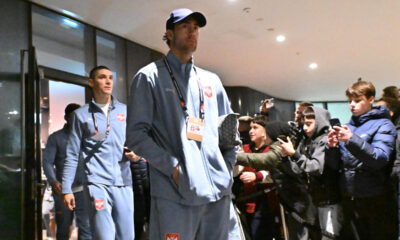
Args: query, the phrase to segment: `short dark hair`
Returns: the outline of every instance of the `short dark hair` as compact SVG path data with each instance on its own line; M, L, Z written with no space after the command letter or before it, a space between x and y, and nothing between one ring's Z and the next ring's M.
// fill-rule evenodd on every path
M300 105L297 106L303 107L307 107L314 106L313 103L306 101L304 101L298 104Z
M167 33L165 32L162 39L163 39L163 42L164 40L169 47L170 45L170 41L167 36Z
M164 40L169 47L170 47L170 43L172 42L168 39L167 35L167 31L169 30L174 31L175 27L175 24L170 25L167 29L167 30L164 34L162 40L163 38L163 42Z
M264 127L265 129L266 124L269 122L268 117L267 117L264 115L257 115L250 121L253 123L258 124Z
M93 80L95 79L97 71L104 69L106 69L110 71L111 71L108 67L101 65L99 66L94 67L94 68L90 71L89 78Z
M315 119L315 113L312 107L310 106L308 106L302 113L303 120L304 119Z
M352 98L356 98L364 96L368 99L371 97L375 97L375 93L376 93L374 85L371 82L367 81L358 81L354 83L345 91L346 95L349 99Z
M383 101L381 102L385 102L385 105L392 113L393 111L392 122L396 124L394 121L399 117L400 113L400 104L396 98L387 97L383 97L379 99L378 102Z
M66 116L70 114L77 109L80 108L80 105L75 103L71 103L67 105L65 109L65 114Z
M395 86L387 86L389 87L385 87L383 90L382 98L386 97L398 99L399 95L399 89Z

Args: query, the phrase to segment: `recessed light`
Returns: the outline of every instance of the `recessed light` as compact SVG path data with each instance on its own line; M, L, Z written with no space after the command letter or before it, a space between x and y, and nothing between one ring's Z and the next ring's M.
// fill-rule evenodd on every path
M318 66L318 64L316 63L310 63L309 66L310 69L316 69Z
M286 39L287 38L283 35L279 35L276 37L276 41L279 42L284 42Z
M63 25L68 26L66 27L78 28L78 23L74 21L67 18L63 18L63 22L62 20Z
M67 10L62 9L61 12L65 14L66 15L76 18L78 18L78 15L74 13Z

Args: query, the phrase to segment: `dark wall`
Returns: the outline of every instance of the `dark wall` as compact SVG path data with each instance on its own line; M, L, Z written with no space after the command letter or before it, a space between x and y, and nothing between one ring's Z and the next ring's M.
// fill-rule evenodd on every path
M252 116L259 112L259 108L261 104L261 101L267 98L271 98L272 96L266 94L250 88L246 87L225 87L226 91L231 103L231 107L233 111L241 115L245 115ZM286 121L293 120L294 116L295 106L295 102L291 101L282 100L278 98L273 98L275 99L275 103L274 107L270 111L269 116L271 120L275 120Z
M134 76L140 69L153 61L154 61L162 57L163 55L162 53L152 50L146 47L145 47L133 42L127 41L127 62L128 70L127 74L128 74L127 78L128 80L127 82L128 92ZM128 94L129 96L129 91Z

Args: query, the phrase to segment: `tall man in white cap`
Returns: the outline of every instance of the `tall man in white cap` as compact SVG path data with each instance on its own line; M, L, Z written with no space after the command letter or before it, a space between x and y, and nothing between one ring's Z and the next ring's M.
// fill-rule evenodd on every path
M220 152L219 146L218 129L218 117L232 112L226 93L217 75L195 66L192 56L196 49L200 28L206 25L206 20L203 14L186 9L178 9L171 12L166 24L166 31L164 38L170 48L166 57L150 64L140 70L134 78L128 103L127 132L126 145L149 162L151 191L150 240L166 239L181 240L207 239L224 240L237 238L232 230L236 220L230 217L232 208L231 201L232 169L235 163L235 148Z

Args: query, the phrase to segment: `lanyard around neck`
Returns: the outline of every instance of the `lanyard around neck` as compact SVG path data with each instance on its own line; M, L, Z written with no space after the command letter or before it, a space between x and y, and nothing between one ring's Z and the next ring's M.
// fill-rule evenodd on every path
M180 104L186 116L188 116L186 103L184 99L183 95L176 80L174 76L171 68L167 59L164 56L163 60L170 75L171 79L178 94L179 100L180 100ZM204 98L200 81L197 71L195 70L197 77L197 81L199 88L199 94L200 102L199 115L201 119L204 119Z
M110 114L112 106L112 100L109 104L107 112L107 127L105 135L108 136L110 131ZM94 114L94 111L92 111L92 116L94 124L95 132L96 135L98 132L98 126L96 118Z

